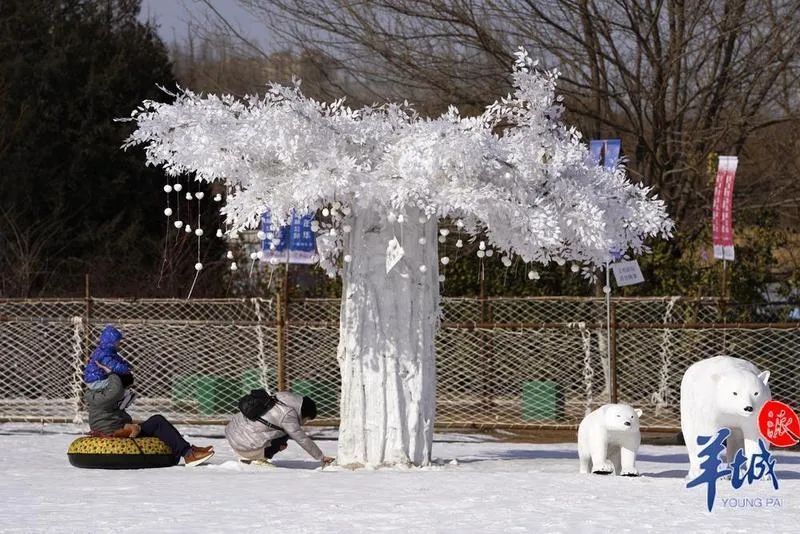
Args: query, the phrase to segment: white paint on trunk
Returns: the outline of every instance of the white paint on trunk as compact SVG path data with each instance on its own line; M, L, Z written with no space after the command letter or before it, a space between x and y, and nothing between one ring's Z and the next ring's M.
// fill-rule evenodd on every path
M352 229L345 244L345 254L351 255L352 261L344 265L339 347L338 356L342 379L340 436L337 463L351 467L406 464L425 465L430 464L435 410L435 352L434 341L439 309L437 230L437 219L433 217L425 223L418 223L420 212L408 210L403 224L389 222L384 214L369 209L352 213ZM386 274L386 247L393 237L398 239L406 252L398 264ZM426 245L418 244L421 237L426 237ZM427 266L424 273L420 269L421 264Z

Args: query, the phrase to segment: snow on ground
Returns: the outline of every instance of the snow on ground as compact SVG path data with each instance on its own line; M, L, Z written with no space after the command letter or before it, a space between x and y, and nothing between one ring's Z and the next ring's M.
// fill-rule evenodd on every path
M70 467L66 454L68 444L86 429L76 425L0 424L0 532L229 532L258 531L295 533L314 532L485 532L589 533L610 532L797 532L800 519L800 453L777 452L780 490L773 490L770 482L758 482L734 492L728 482L720 481L714 512L705 511L705 488L686 489L683 478L689 463L683 446L642 446L637 462L642 478L630 478L578 475L576 444L534 444L498 442L481 436L438 434L433 453L443 464L425 469L323 470L294 443L276 459L276 470L237 465L219 427L180 427L196 445L214 444L217 454L206 467L126 471L87 470ZM335 432L313 430L324 453L336 455ZM767 498L779 498L781 507Z

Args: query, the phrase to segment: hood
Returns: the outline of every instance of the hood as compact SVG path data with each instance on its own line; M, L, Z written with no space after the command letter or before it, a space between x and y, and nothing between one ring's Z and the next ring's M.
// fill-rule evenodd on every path
M122 333L114 327L108 324L103 330L100 335L99 344L97 344L101 347L112 347L116 345L123 337Z

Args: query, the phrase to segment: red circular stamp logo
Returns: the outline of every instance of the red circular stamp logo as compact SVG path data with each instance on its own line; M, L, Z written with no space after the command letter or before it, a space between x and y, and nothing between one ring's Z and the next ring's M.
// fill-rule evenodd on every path
M778 401L770 400L763 405L759 413L758 420L760 432L767 441L774 446L779 447L790 447L798 443L800 439L800 422L797 416L790 406Z

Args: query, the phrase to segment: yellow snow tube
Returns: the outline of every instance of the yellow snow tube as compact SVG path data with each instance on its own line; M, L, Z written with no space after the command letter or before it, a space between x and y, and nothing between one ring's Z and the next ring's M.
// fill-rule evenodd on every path
M180 458L161 440L154 437L128 438L98 437L82 437L73 441L70 445L67 452L70 464L76 467L83 468L112 469L136 469L166 467L170 467L178 464Z

